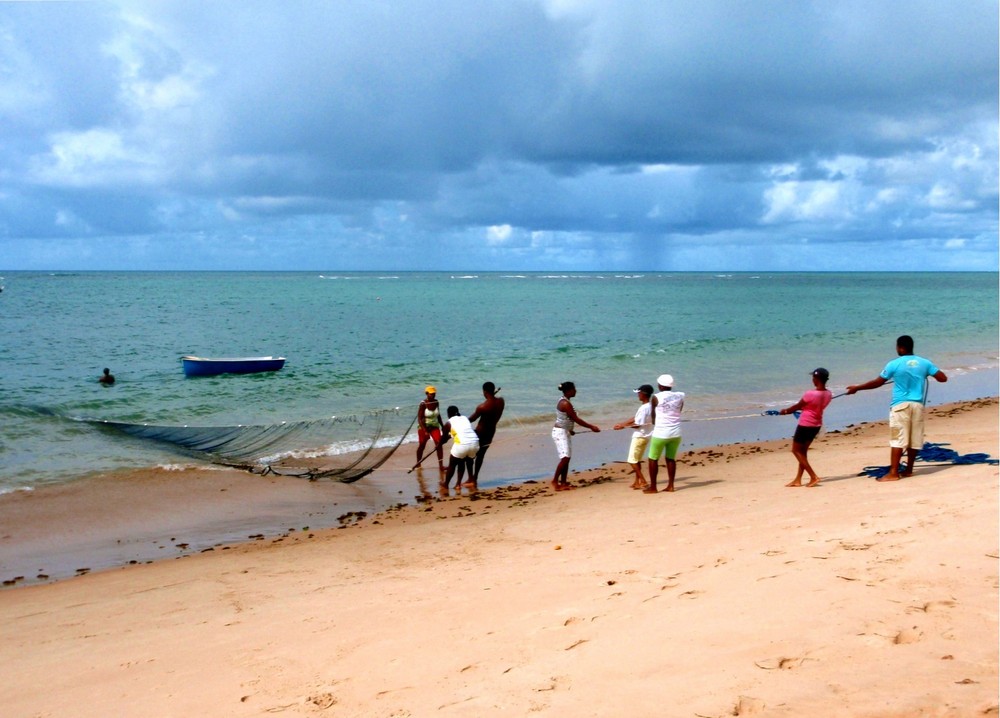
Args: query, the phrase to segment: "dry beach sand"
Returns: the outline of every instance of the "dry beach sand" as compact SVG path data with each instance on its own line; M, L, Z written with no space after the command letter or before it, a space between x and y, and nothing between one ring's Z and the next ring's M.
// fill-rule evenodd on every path
M810 455L824 482L818 488L784 488L795 471L787 440L697 450L683 455L675 493L650 496L629 490L630 469L619 462L570 476L578 490L553 493L545 481L491 489L472 496L439 497L346 523L343 529L309 530L299 515L286 534L161 561L94 572L66 580L0 589L0 664L7 670L0 692L0 716L56 716L526 716L971 716L998 716L998 469L988 465L918 465L913 478L888 484L857 476L860 468L888 463L885 424L867 424L820 436ZM927 437L962 452L998 453L998 403L992 398L933 408ZM22 504L62 511L64 542L88 541L68 486L66 499ZM249 499L230 473L216 472L209 487L234 505ZM53 538L31 534L24 525L3 530L42 554ZM126 510L134 533L158 512L134 500ZM52 525L51 517L33 515L35 525ZM314 491L304 482L289 491Z

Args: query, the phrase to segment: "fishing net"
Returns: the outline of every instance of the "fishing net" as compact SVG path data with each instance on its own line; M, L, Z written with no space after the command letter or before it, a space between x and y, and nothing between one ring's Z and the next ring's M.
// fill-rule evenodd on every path
M329 479L347 483L357 481L382 465L407 438L416 420L415 416L402 416L398 408L307 421L283 422L267 425L205 426L179 426L130 423L93 419L80 419L89 423L136 437L166 444L212 462L258 473L300 477L312 480Z
M952 449L945 448L949 444L926 442L916 453L915 461L926 462L930 465L957 465L986 464L995 466L1000 464L1000 460L996 459L985 453L971 453L963 455ZM890 466L870 466L864 468L858 475L879 479L887 475L890 470ZM904 472L907 468L905 462L901 462L899 470Z

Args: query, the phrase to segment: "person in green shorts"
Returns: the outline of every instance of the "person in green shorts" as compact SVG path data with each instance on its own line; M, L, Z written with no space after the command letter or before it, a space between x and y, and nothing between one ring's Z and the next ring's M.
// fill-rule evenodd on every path
M661 455L665 458L668 475L668 482L664 491L673 493L676 470L676 457L681 441L681 414L684 405L685 393L673 391L674 379L670 374L661 374L657 380L659 391L650 399L654 420L653 432L650 440L648 458L649 486L642 491L648 494L657 493L658 462Z

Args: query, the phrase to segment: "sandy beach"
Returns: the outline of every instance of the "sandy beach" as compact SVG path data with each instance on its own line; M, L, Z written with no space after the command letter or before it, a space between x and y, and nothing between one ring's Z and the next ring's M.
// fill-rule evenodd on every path
M914 477L888 485L857 474L863 467L888 463L885 424L871 423L821 435L810 455L824 482L815 489L784 487L795 471L787 439L700 449L683 454L675 493L650 496L629 490L630 468L617 462L570 476L578 490L553 493L544 480L488 489L472 496L437 495L378 514L345 516L342 529L312 529L290 509L284 534L211 546L171 559L88 572L66 580L0 589L0 659L11 677L0 688L0 713L5 716L393 716L797 716L971 716L998 715L998 469L989 465L917 465ZM927 438L964 453L998 454L998 402L992 398L936 407L929 413ZM87 546L86 517L73 517L73 487L64 487L65 497L20 506L32 516L2 532L45 555L55 542ZM236 507L252 499L237 473L205 471L204 489ZM315 498L316 510L335 511L333 493L315 483L301 482L279 488ZM156 523L154 506L126 512L132 538ZM54 525L45 511L65 511L59 537L32 535L28 525ZM128 507L128 487L107 486L120 506ZM192 495L186 521L204 521ZM260 480L252 491L271 492L276 485ZM359 485L353 491L402 491ZM164 471L164 495L174 483Z

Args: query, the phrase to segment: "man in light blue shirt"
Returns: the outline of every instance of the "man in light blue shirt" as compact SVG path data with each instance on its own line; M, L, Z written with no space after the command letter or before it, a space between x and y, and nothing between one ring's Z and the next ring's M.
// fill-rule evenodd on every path
M904 476L911 476L918 450L923 447L924 425L924 406L926 402L926 383L929 376L940 382L947 382L947 376L931 361L913 354L914 342L911 336L903 335L897 339L896 346L898 357L888 363L877 378L863 384L847 386L846 394L850 395L862 390L878 388L889 381L893 382L893 392L890 410L890 472L877 481L894 481ZM904 449L907 454L906 469L900 474L899 467Z

